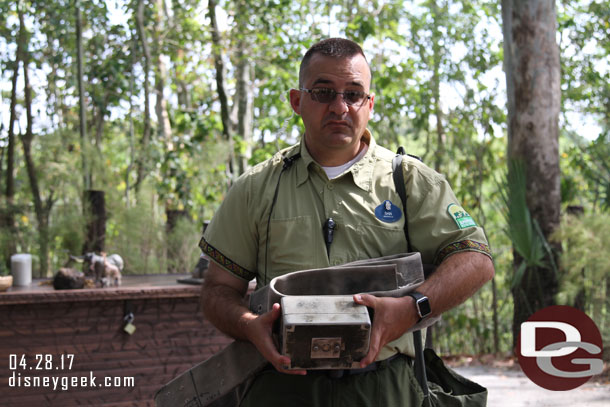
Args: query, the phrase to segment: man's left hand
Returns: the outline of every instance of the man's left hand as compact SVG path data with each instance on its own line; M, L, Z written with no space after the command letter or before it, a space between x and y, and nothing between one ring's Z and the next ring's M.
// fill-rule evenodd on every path
M395 298L391 297L377 297L367 294L357 294L352 297L357 304L364 305L374 310L374 317L372 330L370 340L369 352L360 363L362 368L374 362L382 348L387 344L403 335L408 329L415 325L418 319L414 305L414 300L410 297Z

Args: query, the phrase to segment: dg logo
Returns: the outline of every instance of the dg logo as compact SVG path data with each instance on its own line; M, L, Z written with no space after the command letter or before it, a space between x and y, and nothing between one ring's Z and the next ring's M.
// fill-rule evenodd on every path
M595 323L583 312L575 308L567 306L551 306L538 311L529 318L527 322L522 323L517 346L517 354L521 368L531 381L546 389L564 391L576 388L587 382L591 377L603 372L602 348L603 350L601 335Z

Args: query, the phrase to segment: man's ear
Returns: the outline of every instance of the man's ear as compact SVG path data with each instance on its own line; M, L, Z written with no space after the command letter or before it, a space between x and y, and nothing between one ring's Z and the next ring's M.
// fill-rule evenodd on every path
M370 93L370 99L368 100L369 106L369 121L372 117L373 110L374 104L375 94Z
M293 110L297 115L300 115L300 108L301 98L302 92L296 89L291 89L289 95L290 99L290 103Z

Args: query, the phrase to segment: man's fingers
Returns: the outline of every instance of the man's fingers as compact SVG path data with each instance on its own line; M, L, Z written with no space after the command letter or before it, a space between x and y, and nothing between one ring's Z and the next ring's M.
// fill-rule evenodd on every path
M277 371L287 374L302 375L306 375L306 370L289 370L291 362L289 358L280 354L278 351L273 339L272 330L273 323L278 319L281 314L281 306L276 302L268 312L260 316L260 324L258 324L258 329L251 340L255 345L259 351L274 367Z
M289 358L280 354L275 347L272 340L266 340L255 344L259 351L274 367L277 371L288 374L302 375L306 375L306 370L289 370L291 363Z
M274 303L271 309L266 313L261 316L265 319L266 323L272 324L281 314L281 307L279 303Z
M287 374L298 375L306 375L308 371L304 370L290 370L290 359L286 357L282 356L281 359L281 363L278 365L274 364L274 366L279 372Z
M378 329L372 329L369 345L369 351L365 357L361 360L360 365L362 368L367 366L375 361L378 355L380 348L380 343L381 339L380 334Z
M369 352L361 361L359 366L364 367L374 362L379 352L381 336L380 335L379 329L376 329L375 323L373 320L373 325L371 331L371 335L369 345ZM355 294L353 297L354 302L360 305L363 305L374 310L377 305L377 301L378 299L374 296L367 294Z
M272 356L268 359L273 365L277 371L287 374L300 375L305 375L307 370L290 370L291 361L289 357L280 354L274 348L272 352Z
M360 305L364 305L371 308L375 308L376 303L378 299L374 296L367 294L355 294L353 297L354 302L355 302Z

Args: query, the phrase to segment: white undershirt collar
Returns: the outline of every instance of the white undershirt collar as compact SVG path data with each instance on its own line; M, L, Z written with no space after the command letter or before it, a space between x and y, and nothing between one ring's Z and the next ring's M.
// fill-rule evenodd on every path
M322 166L322 170L323 169L327 175L329 179L335 179L346 171L354 164L364 157L368 149L368 144L364 143L364 146L357 156L351 160L339 166L330 167Z

